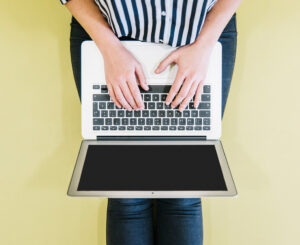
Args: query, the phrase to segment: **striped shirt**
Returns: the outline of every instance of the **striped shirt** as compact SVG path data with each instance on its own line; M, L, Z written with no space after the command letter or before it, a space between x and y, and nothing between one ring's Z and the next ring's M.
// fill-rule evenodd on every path
M211 8L215 4L217 0L117 0L113 1L107 0L94 0L105 19L117 37L130 37L134 39L147 42L162 43L167 44L173 47L181 46L189 44L195 41L203 25L206 15ZM63 5L67 2L72 0L60 0Z

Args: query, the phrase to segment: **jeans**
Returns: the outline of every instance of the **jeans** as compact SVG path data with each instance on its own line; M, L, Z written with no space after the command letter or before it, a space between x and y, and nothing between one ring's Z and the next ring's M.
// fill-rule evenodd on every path
M108 245L170 245L201 245L203 241L202 213L201 198L172 198L168 199L164 198L160 199L136 198L108 198L107 212L106 239ZM232 78L233 70L235 61L237 36L236 27L236 15L235 13L221 34L219 41L222 43L222 118L224 112ZM72 17L70 39L70 48L72 65L74 77L80 101L81 101L81 43L85 40L91 40L90 36L84 30L74 17ZM131 39L125 37L120 40Z

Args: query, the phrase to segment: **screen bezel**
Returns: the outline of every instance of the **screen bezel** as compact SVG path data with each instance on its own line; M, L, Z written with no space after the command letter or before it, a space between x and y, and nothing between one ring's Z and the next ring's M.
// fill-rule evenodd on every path
M231 197L237 195L237 191L228 165L221 142L219 140L199 141L145 141L141 140L127 141L107 141L87 140L83 140L80 149L76 162L76 166L75 166L67 194L70 196L93 197L123 198L188 198L211 197ZM89 145L214 145L216 150L227 189L226 191L189 191L150 191L77 191L87 151Z

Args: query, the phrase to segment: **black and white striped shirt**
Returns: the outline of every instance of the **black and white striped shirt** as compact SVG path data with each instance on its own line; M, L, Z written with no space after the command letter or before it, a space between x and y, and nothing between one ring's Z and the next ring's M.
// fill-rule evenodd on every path
M195 41L202 27L207 13L218 0L117 0L113 1L107 0L94 0L98 6L102 14L110 26L117 37L127 36L137 40L149 42L162 43L170 45L174 47L186 45ZM63 5L70 0L60 0Z

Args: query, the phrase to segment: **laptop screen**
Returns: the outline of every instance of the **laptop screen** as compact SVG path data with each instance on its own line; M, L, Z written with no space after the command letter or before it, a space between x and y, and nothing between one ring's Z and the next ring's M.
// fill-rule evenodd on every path
M214 145L89 145L88 148L78 187L78 191L166 191L174 190L183 191L208 191L212 190L221 191L226 191L227 189L216 150Z

